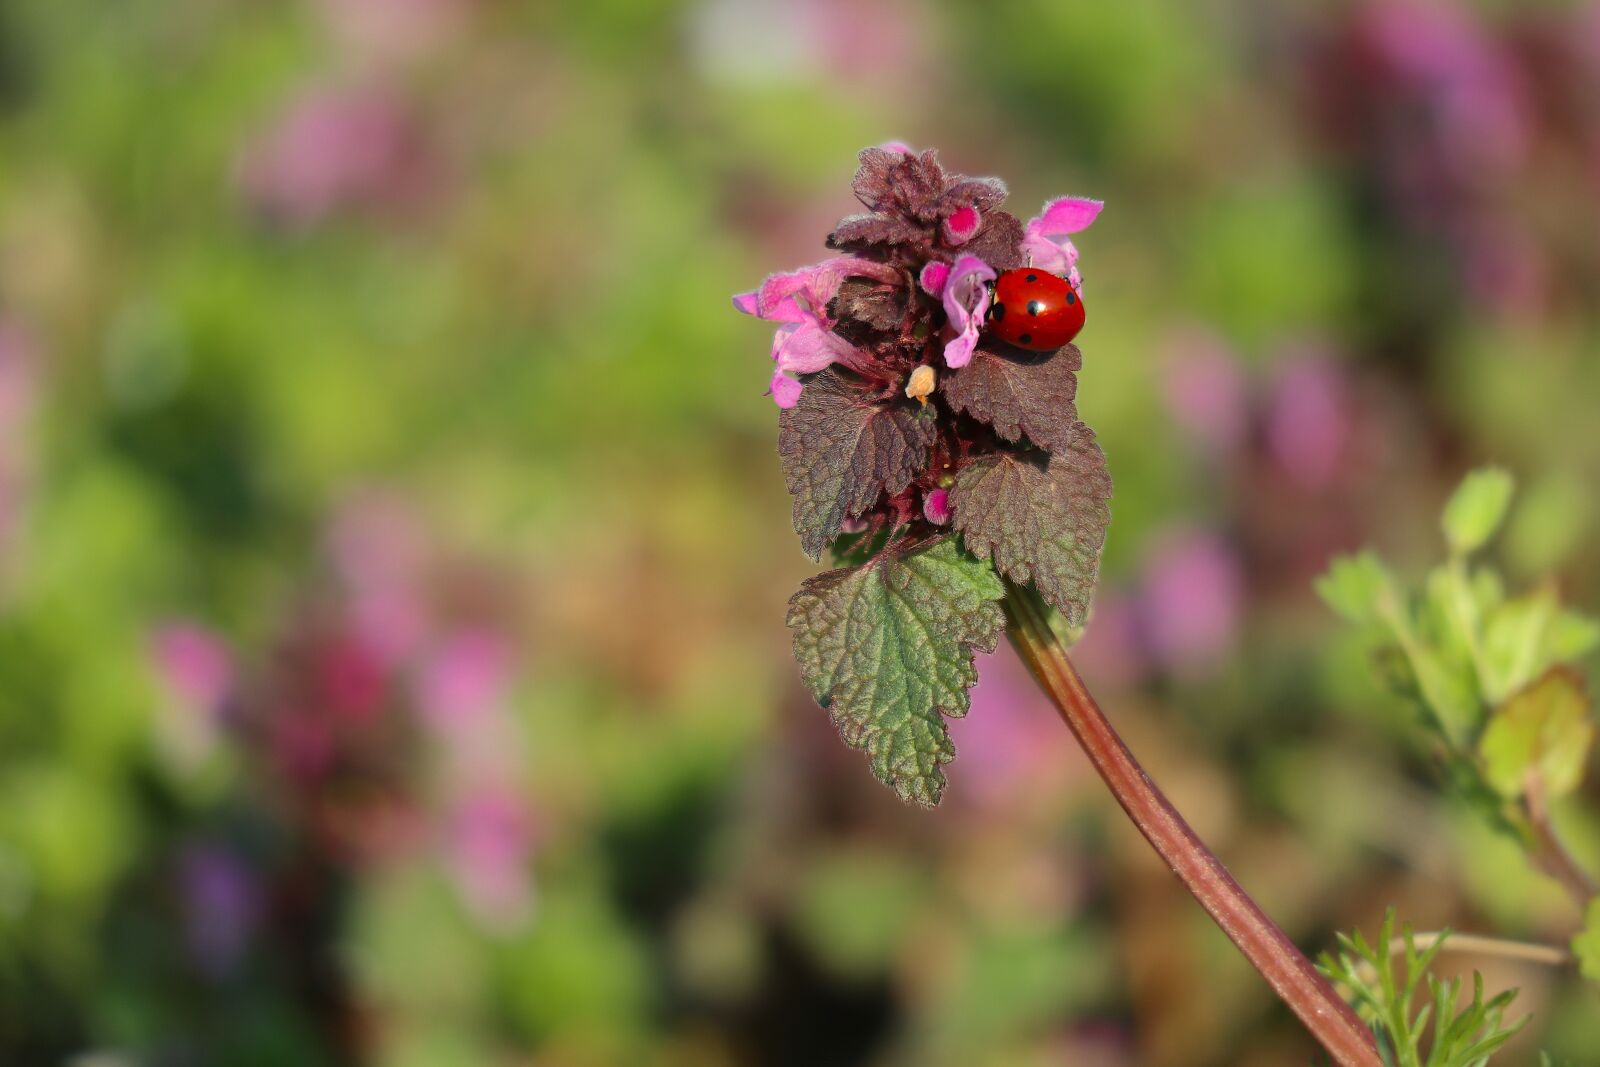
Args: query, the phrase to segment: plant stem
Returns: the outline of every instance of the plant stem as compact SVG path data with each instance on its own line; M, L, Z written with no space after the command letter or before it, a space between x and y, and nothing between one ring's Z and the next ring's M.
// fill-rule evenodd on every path
M1373 1036L1354 1011L1280 929L1244 891L1198 837L1138 763L1086 689L1049 622L1049 609L1033 590L1009 584L1005 603L1011 640L1076 737L1095 768L1132 821L1205 910L1331 1056L1341 1067L1382 1067Z
M1559 968L1575 964L1574 955L1564 947L1496 938L1486 936L1439 931L1414 934L1410 942L1418 952L1424 952L1443 939L1442 952L1492 957ZM1402 956L1406 950L1407 943L1404 937L1395 937L1388 946L1388 955L1393 958Z
M1530 775L1526 786L1524 807L1532 842L1532 858L1538 867L1561 884L1582 910L1593 899L1600 895L1600 888L1586 870L1575 860L1557 834L1551 822L1542 784L1536 775Z

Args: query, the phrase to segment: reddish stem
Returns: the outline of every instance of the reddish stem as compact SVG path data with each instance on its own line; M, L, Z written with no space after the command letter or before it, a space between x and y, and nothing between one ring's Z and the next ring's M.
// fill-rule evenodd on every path
M1582 911L1592 899L1600 898L1600 888L1589 874L1573 857L1557 834L1551 822L1542 781L1536 774L1530 773L1526 784L1524 808L1531 836L1532 857L1538 867L1561 884Z
M1009 636L1125 812L1199 903L1337 1063L1346 1067L1382 1067L1373 1035L1333 987L1241 887L1195 833L1140 766L1085 687L1049 623L1048 609L1032 590L1010 586L1005 600Z

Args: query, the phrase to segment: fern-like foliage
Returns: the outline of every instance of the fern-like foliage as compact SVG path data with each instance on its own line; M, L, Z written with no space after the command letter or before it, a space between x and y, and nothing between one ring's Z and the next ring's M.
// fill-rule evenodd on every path
M1358 930L1352 935L1339 934L1340 952L1322 954L1318 969L1345 990L1359 1014L1375 1031L1386 1063L1393 1067L1480 1067L1528 1021L1526 1017L1507 1025L1503 1016L1518 992L1513 988L1485 1001L1482 976L1474 971L1472 999L1463 1007L1459 1001L1464 983L1459 979L1438 979L1427 971L1448 937L1448 930L1420 951L1409 924L1403 929L1399 951L1393 953L1395 916L1392 908L1387 912L1374 948Z

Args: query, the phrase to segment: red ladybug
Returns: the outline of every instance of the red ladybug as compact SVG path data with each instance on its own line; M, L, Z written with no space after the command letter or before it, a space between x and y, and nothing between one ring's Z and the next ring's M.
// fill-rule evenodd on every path
M987 317L987 325L990 332L1008 344L1031 351L1052 351L1072 341L1084 325L1085 313L1081 297L1067 280L1034 267L1005 270L997 277Z

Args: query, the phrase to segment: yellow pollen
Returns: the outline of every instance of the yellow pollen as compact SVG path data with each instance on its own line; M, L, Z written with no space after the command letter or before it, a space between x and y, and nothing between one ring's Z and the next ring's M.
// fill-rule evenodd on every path
M927 396L933 393L936 387L936 375L934 369L927 365L920 365L912 372L909 378L905 393L908 398L916 398L924 407L927 402Z

